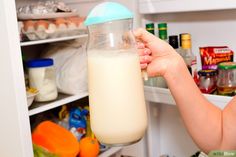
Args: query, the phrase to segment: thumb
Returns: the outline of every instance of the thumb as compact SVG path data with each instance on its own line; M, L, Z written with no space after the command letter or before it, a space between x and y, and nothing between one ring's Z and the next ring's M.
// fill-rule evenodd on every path
M172 51L172 47L170 47L170 45L164 41L160 39L154 35L148 32L144 29L142 28L140 28L135 31L134 32L134 36L135 36L137 40L142 41L145 45L147 47L152 51L152 55L155 56L161 56L166 54L167 52Z
M154 35L150 33L144 29L142 28L140 28L134 31L134 35L135 37L143 42L147 43L152 42L152 41L157 39L158 38Z

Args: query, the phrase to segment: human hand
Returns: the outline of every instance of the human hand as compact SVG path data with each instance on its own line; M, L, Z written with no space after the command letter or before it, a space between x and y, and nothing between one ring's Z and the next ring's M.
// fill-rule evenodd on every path
M179 61L182 61L182 59L178 54L169 44L153 35L145 30L143 29L139 29L133 32L136 38L137 42L137 46L139 51L141 68L143 69L147 69L147 72L149 76L165 76L166 72L171 71L175 65L179 63Z

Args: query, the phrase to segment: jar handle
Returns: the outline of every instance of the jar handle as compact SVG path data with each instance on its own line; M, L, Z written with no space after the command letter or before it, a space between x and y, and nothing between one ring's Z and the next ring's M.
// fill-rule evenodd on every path
M142 70L142 77L146 82L148 79L148 75L146 70Z

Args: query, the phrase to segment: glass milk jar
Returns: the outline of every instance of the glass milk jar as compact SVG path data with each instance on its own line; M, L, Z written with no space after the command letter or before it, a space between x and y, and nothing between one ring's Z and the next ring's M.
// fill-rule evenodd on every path
M89 93L91 128L95 135L101 143L114 146L123 145L127 145L139 141L144 135L147 125L147 118L146 109L143 86L140 65L139 58L135 44L135 40L132 31L132 14L124 7L116 3L106 2L95 7L89 15L85 23L88 27L89 33L89 38L87 50L88 58L88 71ZM105 7L106 12L101 13Z

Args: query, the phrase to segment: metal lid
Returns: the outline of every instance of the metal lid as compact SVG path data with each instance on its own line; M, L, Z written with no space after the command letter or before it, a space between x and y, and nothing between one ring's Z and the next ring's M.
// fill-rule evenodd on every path
M181 45L183 49L190 49L192 47L191 42L191 35L187 33L183 34L181 36Z
M167 23L159 23L158 25L158 29L161 30L167 30Z
M218 63L218 68L221 69L225 70L236 69L236 63L234 62L223 62L219 64Z
M178 36L176 35L172 35L174 36L169 36L169 44L175 49L179 48L178 40Z
M167 23L159 23L158 26L159 34L159 38L163 40L166 40L168 38L167 31Z
M201 76L213 76L217 75L217 71L215 70L200 70L199 72L198 70L198 75Z
M191 40L191 35L188 33L183 33L185 34L181 34L181 39L184 40Z

